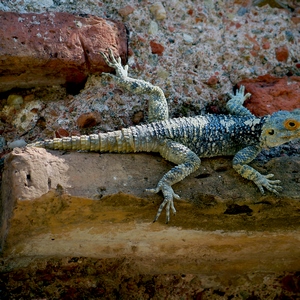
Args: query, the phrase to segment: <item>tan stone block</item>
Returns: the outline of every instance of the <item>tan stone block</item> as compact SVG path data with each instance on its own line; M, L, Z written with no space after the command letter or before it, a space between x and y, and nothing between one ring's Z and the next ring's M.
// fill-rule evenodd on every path
M177 215L171 217L170 223L166 226L164 213L155 224L152 221L161 202L161 195L148 194L145 189L156 185L160 178L172 165L158 156L143 154L129 154L67 153L58 151L47 152L43 149L16 149L6 158L2 189L2 246L5 243L3 255L5 259L44 257L72 257L121 258L134 261L137 269L142 273L192 273L227 276L259 271L278 272L300 269L299 259L300 251L298 246L300 237L299 203L299 158L276 158L266 166L269 172L275 173L276 178L281 179L284 190L279 198L269 193L262 197L252 183L240 178L231 168L231 160L223 158L204 160L201 169L173 187L187 201L175 200ZM227 214L233 203L239 204L243 209Z

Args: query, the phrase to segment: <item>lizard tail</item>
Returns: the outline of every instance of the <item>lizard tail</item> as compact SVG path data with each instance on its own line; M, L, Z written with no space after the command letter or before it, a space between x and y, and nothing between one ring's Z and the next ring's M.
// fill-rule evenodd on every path
M84 151L101 152L108 152L125 153L136 152L132 132L129 128L124 128L124 129L107 133L103 133L87 135L75 136L59 138L50 139L42 141L38 141L34 143L26 145L28 147L37 147L56 150L73 150L77 151L80 150Z

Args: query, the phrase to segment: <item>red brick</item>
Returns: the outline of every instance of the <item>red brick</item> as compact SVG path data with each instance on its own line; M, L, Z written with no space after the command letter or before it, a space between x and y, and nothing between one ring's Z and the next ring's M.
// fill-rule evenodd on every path
M218 77L214 75L212 76L208 79L207 84L211 86L212 85L216 85L219 81Z
M67 137L69 136L69 132L66 130L62 128L60 128L55 131L55 136L58 138Z
M0 92L9 90L16 87L23 88L70 83L83 83L89 74L111 71L103 60L99 52L111 48L120 56L125 64L127 57L127 39L125 26L119 22L89 15L83 16L77 16L66 13L56 13L52 12L39 14L34 13L24 14L0 11Z
M298 17L294 16L296 17L291 17L291 21L295 24L298 25L300 22L300 17Z
M162 56L162 54L165 48L160 44L154 41L150 41L150 44L151 50L153 54L158 54L156 55Z
M268 40L264 40L262 46L262 48L266 50L270 49L270 42Z
M100 114L97 112L88 112L90 113L85 113L79 116L77 120L77 123L78 127L82 128L86 128L96 126L99 122L100 124L101 119Z
M285 45L280 47L279 47L275 49L276 57L277 60L281 62L286 62L289 56L289 52L287 47Z
M266 115L271 114L276 111L282 110L286 110L290 111L297 108L300 108L300 76L295 76L289 77L277 78L267 74L268 75L260 76L255 79L246 79L239 82L237 86L244 85L246 89L246 92L250 92L252 96L249 100L247 100L245 105L254 115L258 116L262 116Z

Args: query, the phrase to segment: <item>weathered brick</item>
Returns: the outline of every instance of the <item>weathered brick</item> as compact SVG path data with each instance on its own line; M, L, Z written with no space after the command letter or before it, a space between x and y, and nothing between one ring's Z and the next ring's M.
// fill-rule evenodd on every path
M286 110L290 111L294 109L299 108L300 102L300 77L298 76L285 77L281 78L273 77L272 75L266 74L266 75L258 77L254 79L245 79L239 82L237 86L244 85L246 89L246 92L250 92L252 96L250 99L246 101L246 106L254 115L259 116L263 116L281 110Z
M120 56L125 64L127 57L127 38L125 26L119 22L89 15L76 16L68 13L45 13L39 14L33 13L23 14L11 12L0 12L0 92L9 90L16 87L27 88L38 86L72 83L76 84L83 83L89 74L110 71L99 52L111 48Z

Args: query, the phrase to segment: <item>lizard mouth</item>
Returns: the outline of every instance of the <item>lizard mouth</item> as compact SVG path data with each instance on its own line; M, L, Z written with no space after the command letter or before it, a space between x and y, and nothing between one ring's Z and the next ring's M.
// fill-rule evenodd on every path
M300 133L296 134L287 136L283 136L282 139L284 139L288 141L288 140L300 138Z

